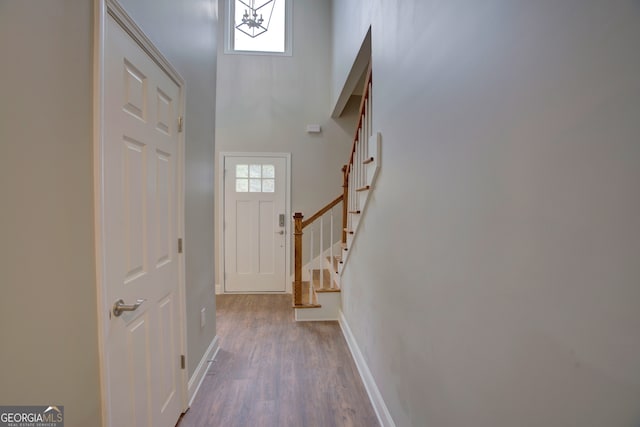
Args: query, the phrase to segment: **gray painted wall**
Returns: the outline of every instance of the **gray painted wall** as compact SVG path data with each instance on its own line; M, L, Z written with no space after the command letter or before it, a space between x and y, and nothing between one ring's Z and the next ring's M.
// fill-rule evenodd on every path
M353 113L337 121L330 118L331 56L331 2L327 0L296 0L293 5L293 57L224 54L223 43L218 46L216 153L228 151L241 152L292 152L292 211L303 211L308 217L342 192L341 166L346 162L355 126ZM306 124L321 124L322 134L306 134ZM224 15L225 0L219 0L221 21ZM222 24L218 38L223 41Z
M93 13L92 2L84 0L19 1L1 0L0 5L0 156L0 234L5 243L0 248L0 384L0 403L27 405L64 404L67 426L98 425L101 410L99 380L93 218L92 49Z
M96 302L96 279L94 255L92 93L93 67L93 2L88 0L0 1L0 55L3 59L0 76L0 192L3 200L0 212L0 231L7 243L0 248L0 343L0 404L60 404L65 406L66 425L71 427L99 425L101 407L99 379ZM191 374L215 335L215 314L213 252L213 175L217 5L207 1L129 1L122 3L186 79L186 252L189 370ZM202 307L206 308L208 321L204 329L200 329L199 314Z
M640 2L634 1L573 0L525 2L497 1L343 0L334 2L333 101L337 96L368 27L372 24L374 97L374 126L383 136L382 169L362 226L366 230L356 239L344 276L344 312L397 426L636 426L640 421L640 262L640 81Z

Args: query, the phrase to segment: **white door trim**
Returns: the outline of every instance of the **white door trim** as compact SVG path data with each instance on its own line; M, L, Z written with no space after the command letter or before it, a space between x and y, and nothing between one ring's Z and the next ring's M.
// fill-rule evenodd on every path
M285 182L286 186L285 195L285 216L290 220L287 224L287 236L285 248L285 289L284 293L291 293L291 287L290 273L291 263L291 245L293 229L291 221L291 153L275 152L220 152L218 156L219 163L218 168L219 173L218 178L218 194L220 194L218 210L218 228L217 233L219 245L218 265L222 275L219 277L220 293L226 293L225 288L225 232L224 228L225 208L225 195L224 191L226 175L225 174L225 161L227 157L284 157L286 162L286 167ZM233 292L235 295L239 292Z
M95 13L94 18L93 104L93 140L94 154L93 158L94 180L94 222L97 293L99 358L102 401L102 426L110 426L109 411L110 403L106 354L108 346L107 338L112 301L106 301L107 290L105 280L105 235L103 218L105 209L104 202L104 184L103 163L105 114L104 110L105 62L106 29L108 16L112 16L130 36L180 88L180 97L178 101L179 114L184 117L185 105L185 83L182 77L150 40L116 0L94 0ZM178 256L178 308L177 324L181 354L187 356L186 333L186 309L184 252ZM184 238L184 175L185 155L184 132L180 132L178 136L177 163L176 171L178 182L177 206L178 236ZM188 395L187 390L188 374L186 369L182 369L180 375L180 395L181 408L183 412L188 408Z

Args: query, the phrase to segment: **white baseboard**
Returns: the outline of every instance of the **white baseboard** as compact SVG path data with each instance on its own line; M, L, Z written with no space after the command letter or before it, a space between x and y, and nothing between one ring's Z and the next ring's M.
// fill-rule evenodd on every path
M223 293L222 285L220 284L215 284L215 294L218 295Z
M211 362L216 356L219 349L219 343L218 336L215 336L199 363L188 383L188 405L191 406L200 387L204 379Z
M341 309L339 312L339 323L344 336L355 362L379 422L382 427L395 427L395 424L370 371L353 335L345 317Z

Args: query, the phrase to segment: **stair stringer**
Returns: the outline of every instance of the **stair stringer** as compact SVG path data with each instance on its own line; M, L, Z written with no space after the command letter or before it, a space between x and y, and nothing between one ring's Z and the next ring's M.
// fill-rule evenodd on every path
M368 148L370 156L373 160L365 165L367 181L366 183L369 187L369 189L361 192L359 201L360 206L358 207L360 214L352 213L348 213L351 217L351 230L354 234L347 234L347 238L346 247L342 248L341 259L337 275L341 276L350 254L349 248L351 248L358 233L360 222L362 221L367 209L369 199L375 188L375 182L381 166L381 134L377 131L368 139Z

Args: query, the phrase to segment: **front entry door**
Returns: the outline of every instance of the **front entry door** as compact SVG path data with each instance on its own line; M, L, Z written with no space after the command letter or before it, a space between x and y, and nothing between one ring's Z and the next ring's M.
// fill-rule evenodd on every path
M289 220L286 210L286 172L287 162L285 157L243 157L225 156L224 204L225 278L224 284L226 292L284 292L286 284L286 245Z
M179 329L179 263L177 247L178 213L178 124L180 88L128 34L112 17L107 16L104 55L104 121L102 163L103 185L103 232L105 296L110 305L121 299L127 312L111 313L107 326L106 347L106 373L109 423L111 427L130 426L174 427L181 413L182 397Z

